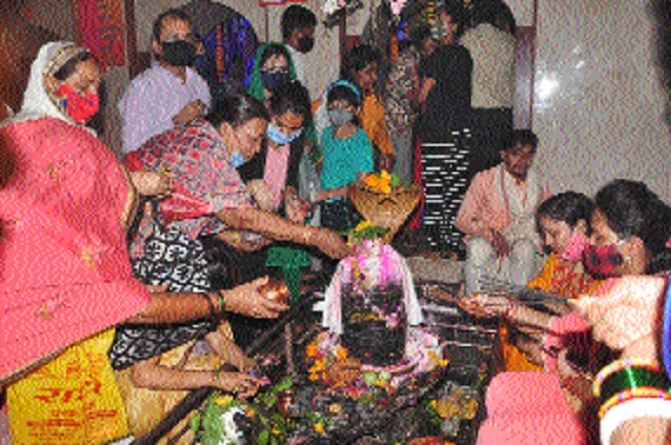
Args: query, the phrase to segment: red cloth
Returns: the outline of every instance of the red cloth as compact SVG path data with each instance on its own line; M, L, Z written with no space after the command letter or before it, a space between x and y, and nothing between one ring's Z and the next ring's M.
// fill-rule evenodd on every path
M0 381L34 362L75 342L116 324L143 309L152 299L145 286L134 279L127 251L125 230L121 222L129 191L126 178L116 157L103 143L87 130L53 118L16 123L0 129L0 150L11 165L7 179L0 184L0 219L2 226L0 239Z

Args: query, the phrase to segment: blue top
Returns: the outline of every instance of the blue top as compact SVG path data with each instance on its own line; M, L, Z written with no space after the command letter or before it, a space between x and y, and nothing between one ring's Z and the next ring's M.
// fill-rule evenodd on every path
M359 173L373 171L373 147L368 137L360 127L352 136L346 139L333 139L334 126L329 126L322 132L321 149L323 161L320 179L322 190L336 189L356 182Z

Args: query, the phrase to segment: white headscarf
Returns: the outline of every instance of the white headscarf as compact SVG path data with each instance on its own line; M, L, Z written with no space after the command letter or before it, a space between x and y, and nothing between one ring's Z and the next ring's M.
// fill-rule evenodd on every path
M74 125L78 125L54 100L46 90L44 80L45 74L48 70L52 74L58 69L54 69L54 62L58 62L60 67L76 54L86 50L69 41L59 41L48 43L41 47L36 58L31 67L30 78L25 92L21 109L17 114L3 122L0 126L4 126L13 123L50 117L63 120Z

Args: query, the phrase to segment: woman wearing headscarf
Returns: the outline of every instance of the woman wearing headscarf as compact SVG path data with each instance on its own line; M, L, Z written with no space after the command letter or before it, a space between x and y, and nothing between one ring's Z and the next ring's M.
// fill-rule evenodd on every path
M288 51L284 45L276 42L270 42L262 45L257 49L252 68L247 83L247 92L253 97L262 101L268 98L270 93L274 88L282 83L297 79L295 69Z
M100 66L90 52L70 42L52 42L42 47L33 65L21 111L0 127L0 146L4 159L0 192L0 220L2 224L0 279L0 383L7 385L7 402L13 442L87 444L105 443L128 435L125 413L107 356L114 332L110 328L121 322L168 323L206 317L225 310L247 313L263 311L269 316L276 316L287 307L273 305L259 294L257 287L265 282L264 278L219 294L187 293L152 293L133 277L126 244L126 226L136 203L136 190L114 154L85 125L98 110L97 88L100 82Z

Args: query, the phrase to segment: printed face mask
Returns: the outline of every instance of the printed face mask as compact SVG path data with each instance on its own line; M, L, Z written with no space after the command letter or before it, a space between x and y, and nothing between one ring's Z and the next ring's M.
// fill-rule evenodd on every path
M275 144L280 145L284 145L288 144L292 142L301 135L302 130L300 130L288 135L285 134L278 128L271 123L267 126L267 134L268 138L272 140Z
M588 238L583 234L574 234L571 238L568 247L561 253L560 258L568 261L577 262L583 258L583 252L585 248L588 243Z
M233 166L233 167L237 169L238 168L247 162L247 161L244 157L240 152L236 150L231 155L229 159L229 164Z
M89 122L94 115L98 113L99 109L99 97L97 93L88 93L82 96L68 84L63 83L55 93L61 100L61 102L68 115L76 122L83 125Z
M617 245L613 244L598 246L592 244L588 244L584 247L583 254L583 260L587 268L591 273L600 277L606 277L613 276L617 268L624 263L624 256L617 250Z
M349 110L337 109L333 109L328 111L330 121L335 127L339 127L348 123L352 121L353 117L353 113Z
M171 42L164 42L161 44L163 51L163 57L171 66L190 66L194 61L196 57L196 48L192 43L182 40Z

